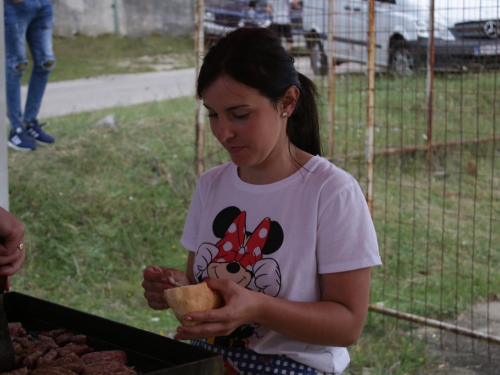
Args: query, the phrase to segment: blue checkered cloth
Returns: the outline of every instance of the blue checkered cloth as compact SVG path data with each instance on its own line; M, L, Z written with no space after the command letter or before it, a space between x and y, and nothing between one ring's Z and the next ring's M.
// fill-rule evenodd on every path
M197 340L192 340L191 344L222 355L226 368L225 375L262 375L266 374L293 375L333 375L333 373L328 373L319 371L311 367L295 361L283 355L276 355L260 354L248 349L232 348L209 344L205 342Z

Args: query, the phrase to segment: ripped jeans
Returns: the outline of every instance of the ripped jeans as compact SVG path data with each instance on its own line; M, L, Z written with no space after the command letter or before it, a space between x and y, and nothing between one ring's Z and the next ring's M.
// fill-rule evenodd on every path
M13 130L23 126L23 122L30 123L37 119L38 114L50 73L55 65L55 59L52 46L53 10L52 3L48 0L4 0L4 8L6 65L6 93L8 117ZM26 40L29 46L33 60L33 65L28 90L24 114L21 109L21 79L28 66L28 62L26 54Z

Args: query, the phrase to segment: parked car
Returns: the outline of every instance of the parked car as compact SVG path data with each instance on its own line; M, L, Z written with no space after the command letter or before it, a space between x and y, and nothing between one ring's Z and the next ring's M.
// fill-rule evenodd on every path
M205 2L204 27L205 41L208 46L218 39L220 36L240 27L262 27L266 28L270 26L272 21L272 15L266 12L267 0L251 1L253 0L209 0ZM293 36L301 36L303 31L302 28L302 7L303 1L299 0L296 7L291 7L291 30Z
M209 0L205 2L204 25L205 43L207 47L227 33L237 28L244 27L269 27L271 23L271 18L270 14L266 12L267 0L259 0L255 1L249 0Z
M497 0L435 0L434 26L435 46L435 70L461 70L482 67L498 67L500 56L500 9ZM292 34L296 37L303 37L310 55L310 63L315 74L325 75L332 63L354 62L367 63L368 0L334 0L334 10L329 10L330 0L304 0L291 12L292 26ZM375 62L377 66L402 75L408 75L417 70L426 69L428 40L430 29L430 0L375 0ZM270 27L271 17L266 11L267 0L206 0L206 8L204 18L205 39L208 46L222 35L239 27L253 26L262 27ZM330 43L328 39L330 23L333 29L333 49L330 57Z
M460 70L478 67L497 67L497 58L500 53L499 37L500 33L499 11L497 0L435 0L434 26L435 46L435 68L441 70L456 69ZM328 38L330 21L333 28L333 46L332 55L335 63L352 62L366 63L367 57L368 0L335 0L333 12L329 8L330 0L304 0L302 12L303 31L311 57L311 67L316 74L327 74L329 66L334 62L329 61L330 45ZM430 29L430 0L375 0L375 44L376 48L375 59L376 65L400 74L407 75L420 68L425 68L427 59L427 47Z

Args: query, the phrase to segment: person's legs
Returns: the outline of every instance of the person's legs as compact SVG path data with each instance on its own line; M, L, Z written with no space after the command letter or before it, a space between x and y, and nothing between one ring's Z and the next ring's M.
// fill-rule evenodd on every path
M285 47L286 51L290 52L292 47L293 40L291 32L291 25L289 24L285 24L287 25L283 25L283 33L286 40L286 44Z
M277 37L281 39L282 35L282 31L281 24L273 23L271 23L270 30L274 32Z
M33 59L33 67L30 79L23 121L29 123L37 119L38 114L50 73L55 65L55 59L53 51L52 42L53 12L52 4L47 0L40 0L41 7L36 16L30 24L27 30L26 36Z
M4 1L5 48L6 60L6 100L8 117L10 122L11 130L8 145L13 148L19 150L29 150L36 149L36 144L28 137L22 122L21 103L21 79L27 67L28 63L26 55L26 32L34 10L30 1L17 2L9 1Z
M26 33L30 18L30 9L24 2L18 3L7 2L4 2L5 24L6 77L6 96L8 116L12 130L19 128L23 128L21 113L21 79L27 67L28 63L26 55Z
M26 103L23 119L29 134L38 144L49 144L54 142L54 139L43 131L38 123L37 118L50 73L55 65L55 60L52 45L53 10L52 5L48 0L39 0L40 7L36 16L30 24L27 30L27 39L33 59L33 67L28 89L28 93Z
M270 28L280 39L284 38L286 43L284 47L287 52L290 52L293 40L292 37L291 32L291 28L289 24L280 24L272 23Z

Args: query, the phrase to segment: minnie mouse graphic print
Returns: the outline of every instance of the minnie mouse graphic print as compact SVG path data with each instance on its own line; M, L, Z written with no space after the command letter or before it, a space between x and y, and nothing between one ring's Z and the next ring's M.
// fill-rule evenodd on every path
M224 236L216 245L219 250L219 255L213 260L216 262L236 262L246 269L252 267L258 260L262 259L262 249L265 245L270 227L271 220L267 217L259 224L254 233L246 233L245 226L246 212L237 213L235 220L231 223Z
M198 283L207 278L229 279L253 291L279 298L302 302L321 301L321 289L318 275L353 270L381 264L375 232L365 199L357 182L352 176L322 157L315 156L294 174L280 181L266 185L253 185L240 180L236 164L230 162L207 171L200 178L193 196L180 243L187 249L195 253L193 271ZM283 356L323 372L341 373L349 363L347 348L316 345L298 341L262 326L250 322L239 327L228 336L206 339L204 344L226 348L250 350L256 353Z
M278 250L283 241L283 232L280 224L268 218L264 218L252 233L246 229L246 213L233 206L223 209L215 218L212 226L215 237L220 238L215 244L207 243L202 243L197 252L195 260L196 276L201 283L205 277L229 279L241 285L250 289L274 296L279 294L281 279L279 267L276 261L268 256ZM255 284L256 277L260 279L259 284Z
M283 241L283 233L280 225L265 217L252 233L246 230L246 212L241 212L236 206L223 209L215 218L212 227L215 236L220 239L215 245L210 243L202 243L196 253L195 262L196 276L199 282L203 281L206 277L228 279L252 290L275 296L279 294L281 283L281 277L278 262L266 256L278 250ZM254 335L260 336L257 331L260 327L250 324L238 328L226 337L217 337L206 340L208 343L237 348L249 348L249 338ZM259 283L254 282L258 279Z

